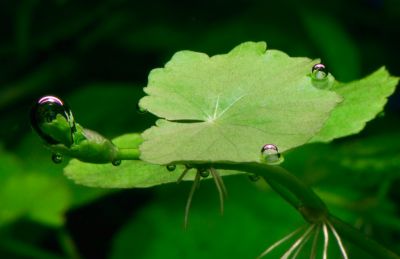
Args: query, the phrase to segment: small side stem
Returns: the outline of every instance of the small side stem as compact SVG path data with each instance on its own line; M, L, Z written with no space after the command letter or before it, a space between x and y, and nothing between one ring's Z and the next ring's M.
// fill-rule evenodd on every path
M375 258L388 259L400 259L400 256L389 250L375 241L371 239L363 234L358 230L332 215L330 215L329 218L330 223L333 225L337 232L347 240L354 244L358 246L369 253Z
M325 213L327 210L326 206L322 200L306 185L296 177L283 168L278 166L273 166L265 164L253 163L227 164L218 163L212 165L215 169L230 170L234 170L257 174L262 176L269 182L273 184L272 187L277 190L279 194L283 194L286 200L290 201L290 203L298 209L301 207L306 207L315 212ZM283 189L289 190L293 194L292 197L288 196L288 192ZM293 196L297 198L300 202L294 201Z

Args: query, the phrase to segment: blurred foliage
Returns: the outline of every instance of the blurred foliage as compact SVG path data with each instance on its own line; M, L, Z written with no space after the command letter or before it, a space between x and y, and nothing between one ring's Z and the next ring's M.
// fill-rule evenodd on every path
M365 75L383 65L394 75L400 75L400 64L397 57L399 42L395 37L400 21L400 6L396 0L331 1L323 4L319 1L213 1L187 2L107 0L97 1L55 0L0 1L0 122L0 258L73 258L77 253L83 258L120 258L126 256L140 258L212 257L254 258L272 243L303 224L303 220L274 193L254 188L243 176L227 177L227 185L230 195L224 217L218 215L217 194L210 182L204 182L195 197L188 230L182 231L184 203L189 188L187 184L165 186L158 189L112 191L78 186L64 177L61 172L67 161L60 165L53 164L48 151L30 129L28 116L30 106L37 97L49 93L62 96L70 105L78 122L109 137L141 131L152 125L154 117L136 113L136 103L143 94L141 90L151 69L162 66L177 50L188 49L213 54L224 53L243 41L267 41L270 48L283 50L292 56L320 57L339 81L349 81ZM311 145L294 151L286 157L285 167L315 188L335 213L396 251L400 251L399 201L400 197L399 164L400 96L398 91L391 99L384 116L374 120L359 136L338 140L329 145ZM369 258L361 251L350 247L351 256L358 258ZM337 249L331 248L333 258Z

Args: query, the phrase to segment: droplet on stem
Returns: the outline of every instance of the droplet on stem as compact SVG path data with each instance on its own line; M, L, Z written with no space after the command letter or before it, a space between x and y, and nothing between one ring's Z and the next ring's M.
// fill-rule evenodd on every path
M62 162L63 161L63 157L62 154L58 153L53 153L52 156L52 161L56 164L58 164Z
M252 173L250 174L248 174L248 179L249 177L250 181L255 182L259 180L260 178L260 176L256 174Z
M113 160L112 163L112 165L117 166L119 166L121 164L121 160Z
M311 74L313 79L317 80L321 80L325 79L328 75L328 73L324 64L320 63L315 65L312 68L312 72Z
M272 144L265 144L262 148L261 150L262 160L268 164L275 164L279 162L281 156L276 145Z
M166 166L167 170L170 172L174 171L176 169L176 165L174 164L170 164Z
M210 174L210 172L208 170L204 169L200 170L199 169L200 176L203 178L207 178Z

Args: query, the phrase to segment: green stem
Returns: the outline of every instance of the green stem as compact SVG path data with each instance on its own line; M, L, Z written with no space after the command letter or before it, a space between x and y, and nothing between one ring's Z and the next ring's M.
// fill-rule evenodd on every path
M268 182L275 183L272 187L287 200L298 209L301 207L306 207L318 212L325 213L326 211L326 206L324 203L312 190L296 177L283 168L278 166L273 166L265 164L253 163L227 164L222 164L219 163L211 165L216 169L241 171L255 174L263 176ZM299 201L300 202L294 201L293 194ZM288 189L293 195L289 196Z
M264 179L274 191L278 193L279 195L296 209L298 209L301 207L301 203L297 197L292 193L276 181L263 177Z
M386 259L399 259L400 256L389 250L375 241L363 234L358 230L332 215L330 215L329 218L330 223L332 224L339 234L346 238L345 239L358 246L369 253L375 258Z
M116 159L119 160L139 160L140 154L140 153L139 149L131 148L119 148L118 151Z

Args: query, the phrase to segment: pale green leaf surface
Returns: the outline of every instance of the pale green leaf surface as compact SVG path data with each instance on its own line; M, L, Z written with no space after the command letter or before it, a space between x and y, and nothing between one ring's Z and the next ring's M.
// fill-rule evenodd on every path
M387 101L387 97L393 93L398 82L398 78L390 76L386 69L382 67L367 77L360 80L348 83L339 83L334 86L333 90L343 97L344 100L333 110L331 115L320 132L310 141L315 142L328 142L334 139L358 133L365 127L366 123L374 118L383 108Z
M259 162L261 146L267 143L276 144L281 152L303 145L319 131L328 117L330 112L341 99L338 95L331 91L321 90L313 87L310 76L312 66L318 62L305 58L291 58L281 51L267 50L264 42L255 43L249 42L239 45L227 54L209 57L205 54L188 51L177 52L164 68L155 69L150 73L148 85L144 90L148 95L141 99L140 106L161 118L156 125L144 132L143 137L145 141L141 146L141 159L156 164L166 164L178 161L187 161L200 162L204 161Z
M147 163L140 160L125 160L118 166L114 166L111 164L97 164L85 163L73 158L64 170L65 175L72 180L79 184L91 187L114 188L142 188L172 182L176 182L185 167L179 164L173 172L168 171L165 166L156 165ZM126 134L113 140L113 143L120 148L137 148L142 141L142 140L139 134ZM194 169L189 171L184 180L194 180ZM220 175L228 175L238 173L234 171L221 171Z

